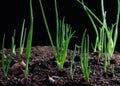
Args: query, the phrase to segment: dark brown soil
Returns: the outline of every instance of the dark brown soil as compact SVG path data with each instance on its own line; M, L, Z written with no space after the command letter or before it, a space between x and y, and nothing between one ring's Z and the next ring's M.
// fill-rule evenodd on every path
M34 46L36 47L32 47L30 60L29 65L29 77L28 79L24 78L24 74L23 72L15 73L15 70L13 75L9 70L8 77L4 77L1 67L0 68L0 86L38 86L78 86L76 85L83 86L120 86L120 54L117 52L115 52L115 53L111 59L111 65L107 67L107 74L104 74L103 69L104 61L105 60L101 58L98 63L98 54L96 53L91 53L89 56L90 75L90 83L88 84L85 82L84 77L81 70L79 63L79 55L76 56L74 65L75 71L73 78L73 81L70 77L70 67L71 59L73 52L72 50L68 50L67 58L63 69L59 71L56 65L55 60L53 55L52 50L50 46ZM19 49L17 49L17 54L14 58L12 62L11 67L15 64L15 62L14 60L19 58L20 57L18 53L19 53ZM114 64L114 75L112 72L112 64ZM25 50L22 56L24 59L25 57ZM8 53L10 52L6 48L5 52ZM1 62L0 60L0 64L1 66ZM1 59L1 55L0 57Z

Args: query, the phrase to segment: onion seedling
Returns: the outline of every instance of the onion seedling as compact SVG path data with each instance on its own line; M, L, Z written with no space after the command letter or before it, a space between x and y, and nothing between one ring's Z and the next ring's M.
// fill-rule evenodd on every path
M72 69L75 56L76 50L77 49L78 49L80 56L80 65L82 72L84 76L85 81L88 83L89 83L90 72L89 63L88 65L89 51L89 37L87 34L87 39L85 38L86 30L85 30L82 37L81 45L79 46L80 45L75 45L74 51L72 59L72 62L70 68L70 76L72 80L73 78L73 73L74 73L73 69Z
M10 53L11 54L5 55L4 50L5 36L6 35L3 36L2 45L2 69L5 76L6 78L8 74L8 72L10 67L11 61L12 56L16 55L15 46L15 37L16 31L15 29L12 37L12 41Z
M25 21L24 19L21 32L20 43L20 54L22 55L24 47L26 35L26 28L24 27L25 25Z
M98 53L99 55L98 56L99 58L103 56L104 50L103 51L104 47L104 36L105 32L104 34L104 28L99 29L100 31L100 36L97 38L99 38L98 41Z
M85 37L86 29L84 33L83 33L80 49L79 47L80 59L80 64L83 75L84 73L84 78L87 83L89 83L90 70L88 64L89 50L89 37L87 34L87 40Z
M15 46L16 48L15 41L15 37L16 31L15 29L12 37L12 42L11 49L10 53L11 52L10 54L11 56L16 55Z
M57 8L57 4L56 0L54 0L55 7L56 19L56 47L54 47L53 41L51 35L50 30L48 26L44 11L41 0L39 0L40 5L44 21L46 28L50 41L53 51L54 57L55 57L58 69L62 69L65 61L66 59L68 46L70 41L73 36L75 32L72 32L72 29L69 24L65 24L64 17L62 21L60 20L59 20Z
M108 39L107 47L109 55L110 58L113 54L115 49L116 43L118 36L118 29L119 17L120 11L119 13L120 9L119 4L119 0L117 1L118 5L117 15L115 24L112 24L111 28L110 29L107 25L106 18L106 11L104 11L104 5L103 0L101 0L101 5L102 15L103 21L100 20L89 8L85 5L83 0L82 1L78 0L77 0L83 7L87 14L90 19L91 22L95 30L96 34L97 35L95 44L94 48L94 52L96 52L97 48L97 47L101 46L97 44L100 44L98 43L99 39L98 35L99 37L99 35L97 27L93 19L93 18L97 20L102 26L102 28L104 28L107 35L107 41Z
M32 0L30 0L30 28L27 39L26 50L26 62L25 73L25 77L28 78L29 72L29 68L28 70L30 56L32 43L33 29L33 15L32 4Z
M74 62L75 57L76 53L76 48L80 46L76 45L75 45L72 57L70 67L70 77L73 81L73 76L75 71ZM73 69L74 67L74 71Z
M4 52L4 47L5 39L5 35L3 36L2 45L2 69L5 77L7 77L10 66L11 62L11 57L10 56L6 56Z
M106 34L105 36L104 39L105 37L104 42L104 72L106 75L108 62L109 59L107 58L109 58L107 49L106 42Z

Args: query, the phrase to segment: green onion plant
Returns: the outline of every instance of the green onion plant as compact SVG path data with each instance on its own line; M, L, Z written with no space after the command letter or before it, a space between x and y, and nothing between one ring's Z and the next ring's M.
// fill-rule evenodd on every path
M2 41L2 69L5 76L6 77L7 77L10 66L12 59L11 61L12 56L16 55L15 46L15 38L16 30L14 30L14 32L12 36L12 42L11 46L10 55L5 55L4 48L5 38L5 34ZM29 69L28 68L30 56L32 42L32 38L33 34L32 36L33 32L33 17L32 4L32 0L30 0L30 28L27 39L26 50L26 62L25 73L25 77L28 77ZM24 53L23 52L25 41L26 33L26 29L24 29L25 21L25 19L23 22L21 34L20 43L20 54Z
M65 24L65 22L64 17L62 21L59 19L58 14L57 8L57 4L56 0L54 0L55 7L56 19L56 47L54 46L50 31L49 27L48 26L44 11L41 0L39 0L40 5L42 13L46 28L50 41L53 51L53 53L55 57L58 69L62 69L65 61L66 59L68 46L70 41L73 36L75 32L72 32L72 29L70 25L69 24Z
M104 46L104 71L105 75L107 71L108 62L110 62L109 56L108 53L107 48L106 44L107 46L106 41L106 36L105 34Z
M99 58L103 56L104 50L104 40L105 34L104 36L105 32L104 34L104 28L99 29L100 31L100 33L98 39L98 53L99 55L98 56Z
M4 50L5 37L5 35L3 36L2 45L2 69L5 77L9 76L8 75L8 72L10 67L11 61L11 57L10 56L6 56Z
M74 70L73 69L73 65L76 51L78 50L80 55L80 65L82 72L84 76L85 81L88 83L89 83L90 72L89 63L88 65L89 51L89 37L87 34L87 38L85 38L86 30L85 30L82 37L81 45L79 46L80 45L75 45L74 50L74 51L71 62L70 69L70 76L72 80L73 78Z
M86 29L84 33L83 33L80 49L79 47L80 59L80 64L82 72L84 76L85 81L88 83L89 83L90 71L89 64L88 64L89 50L89 37L87 34L87 40L85 37Z
M89 8L85 5L83 0L82 1L78 0L77 0L83 7L87 14L95 30L96 34L97 38L96 36L96 41L94 47L94 52L95 52L98 50L96 49L103 50L102 48L101 45L100 41L101 43L100 39L101 39L99 36L99 30L96 25L94 21L95 18L101 25L103 27L100 29L105 29L105 33L107 34L107 41L108 39L107 45L106 45L108 50L107 50L109 54L109 58L110 57L113 55L115 48L118 36L118 29L119 17L120 11L119 13L120 9L119 0L117 0L118 4L118 7L116 21L114 25L113 23L110 29L107 25L106 18L106 11L104 11L104 4L103 0L101 0L101 4L102 18L102 22ZM100 48L101 46L101 49L98 48Z
M107 47L109 46L106 46L107 44L106 40L107 42L106 38L106 34L104 34L104 42L103 40L104 44L103 42L104 46L104 69L103 67L104 71L103 71L106 75L107 71L107 68L110 64L110 57L108 52L108 48ZM114 72L114 68L112 64L112 74Z
M5 55L4 50L5 36L6 35L3 36L2 45L2 69L5 77L7 77L10 66L12 59L11 61L12 57L12 56L16 55L15 46L15 38L16 30L14 30L14 32L12 36L12 41L10 53L11 54Z
M33 15L32 4L32 0L30 0L30 27L27 39L26 50L26 62L25 73L25 77L28 78L29 72L29 67L28 69L30 56L32 43L33 29Z
M74 65L74 61L76 54L77 47L79 47L79 46L75 44L75 45L72 57L70 67L70 77L73 81L73 76L75 71L75 67L72 65ZM74 68L74 69L73 70L73 68Z
M2 45L2 68L5 76L7 77L10 66L12 59L13 56L17 54L16 53L15 46L16 48L15 42L15 38L16 30L14 28L14 32L12 36L12 41L11 45L10 54L5 55L4 52L4 46L5 36L4 34Z
M16 55L15 46L16 48L15 41L15 37L16 31L15 29L12 37L12 42L11 49L10 53L11 52L10 54L11 56Z
M20 55L22 55L24 47L26 35L25 20L26 19L24 19L21 32L20 43Z

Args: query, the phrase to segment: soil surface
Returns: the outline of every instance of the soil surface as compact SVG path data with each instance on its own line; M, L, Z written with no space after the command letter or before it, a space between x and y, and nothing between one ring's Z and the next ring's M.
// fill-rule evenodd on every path
M59 70L56 65L54 56L53 55L52 50L50 46L33 46L31 50L31 55L29 65L29 78L25 78L24 74L25 70L25 49L24 52L21 57L21 55L19 55L19 49L16 50L16 55L12 57L12 62L9 70L8 75L6 78L4 75L1 66L0 69L0 86L79 86L77 85L82 86L120 86L120 54L117 52L115 52L110 61L111 63L107 68L107 73L105 74L103 70L104 63L104 59L102 58L101 57L98 62L98 58L98 53L90 53L89 57L90 75L90 82L89 84L85 82L84 77L81 70L80 63L79 55L76 55L74 63L74 67L75 73L74 71L73 81L70 77L70 68L71 60L73 53L73 51L68 49L67 57L63 69ZM6 57L10 52L10 50L9 49L5 49L5 51ZM114 74L112 70L113 69L112 65L114 64ZM1 64L1 60L0 61L0 66ZM22 62L21 60L22 58ZM17 68L16 66L17 64ZM1 58L1 55L0 57Z

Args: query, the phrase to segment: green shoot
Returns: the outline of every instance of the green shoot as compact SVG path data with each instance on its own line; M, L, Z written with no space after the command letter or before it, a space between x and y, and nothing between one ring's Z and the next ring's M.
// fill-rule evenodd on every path
M103 56L104 50L103 52L104 46L104 36L105 32L104 34L104 28L100 28L102 29L98 29L100 30L100 34L98 42L98 53L99 55L98 56L99 58Z
M24 28L25 24L25 20L24 19L21 32L20 43L20 54L22 55L24 47L26 35L26 29Z
M31 49L32 43L33 29L33 15L32 4L32 0L30 0L30 28L27 39L26 50L26 62L25 73L25 77L28 78L29 72L29 68L28 70L30 56Z
M39 0L40 5L43 17L46 28L50 41L50 42L52 46L53 51L55 54L55 50L54 46L50 32L47 22L44 11L41 0Z
M7 77L9 68L10 68L11 58L7 56L5 56L4 49L5 38L5 34L2 41L2 69L5 77Z
M57 9L57 4L56 0L54 0L55 4L55 8L56 18L56 49L54 46L52 38L50 33L50 29L49 29L45 15L42 4L41 0L39 0L40 5L42 13L46 28L50 41L53 51L53 53L55 57L58 69L62 69L67 55L67 51L69 43L75 32L72 32L72 29L69 24L65 24L64 19L64 17L62 21L60 19L59 21Z
M108 53L106 43L106 36L105 34L104 45L104 53L105 51L104 56L104 71L105 75L107 71L108 60L109 56L108 58Z
M104 69L103 67L105 75L107 72L107 66L110 65L110 57L108 51L108 50L107 46L108 48L107 44L106 40L107 42L106 38L106 34L104 34Z
M88 64L89 50L89 37L87 34L87 41L85 37L86 29L85 32L83 34L82 38L81 47L79 51L80 53L80 64L82 71L84 75L84 78L87 83L89 83L90 70Z
M95 30L96 34L97 35L95 44L94 48L94 52L96 52L97 48L100 46L98 42L99 42L99 35L97 27L93 19L93 18L97 20L102 26L102 28L104 28L106 32L107 36L108 44L107 42L107 46L109 55L110 58L113 54L115 49L116 43L118 36L118 27L119 17L120 11L119 13L120 9L119 4L119 0L118 1L118 7L116 20L115 24L112 25L111 29L108 28L106 20L106 11L104 11L104 5L103 0L101 0L101 5L102 15L103 21L100 20L89 8L85 5L83 0L82 1L78 0L77 0L83 7L87 14L90 19L91 22Z
M11 50L11 56L16 55L15 46L15 37L16 31L15 29L12 37L12 41Z
M78 49L80 56L80 65L82 72L84 76L85 81L88 83L89 83L90 70L88 64L89 50L89 37L87 34L87 41L85 37L86 31L87 30L85 30L82 37L81 45L79 46L80 45L75 45L74 52L73 54L71 63L70 68L70 76L72 80L73 78L73 73L74 75L73 66L74 61L76 50L77 49Z
M11 62L11 56L16 55L15 46L15 37L16 31L15 29L12 37L12 42L11 46L10 55L5 55L4 50L5 36L5 34L2 41L2 66L3 72L5 77L7 77L10 66Z
M80 65L82 72L84 76L84 80L88 83L89 83L90 71L89 64L88 64L89 50L89 37L87 34L87 39L85 38L86 30L85 30L82 37L81 45L79 46L80 45L75 45L74 50L74 51L71 62L70 69L70 76L73 81L73 76L74 72L73 67L75 55L77 49L78 49L80 56Z
M70 69L70 77L73 81L73 77L75 70L76 69L73 70L74 61L76 53L76 48L80 46L76 45L75 45L72 58L71 60Z
M59 33L55 36L59 38L56 39L56 54L53 55L57 55L55 56L57 65L59 69L62 69L67 55L67 51L70 40L72 37L74 33L71 33L72 27L71 29L70 25L66 24L64 24L64 18L62 22L60 21L59 27L60 26L58 30Z
M70 76L73 81L73 73L74 75L73 66L74 61L76 50L78 49L80 56L80 65L82 72L84 76L85 81L88 83L89 83L90 71L88 64L89 50L89 37L87 34L87 39L85 38L86 30L85 30L82 37L82 41L80 47L79 45L75 45L74 50L74 51L71 62L70 69Z

